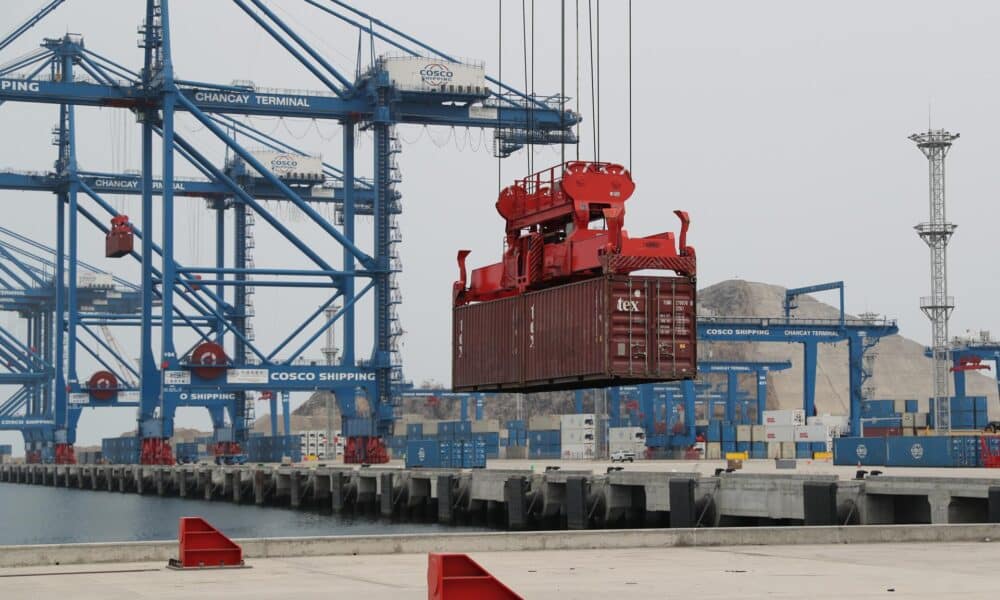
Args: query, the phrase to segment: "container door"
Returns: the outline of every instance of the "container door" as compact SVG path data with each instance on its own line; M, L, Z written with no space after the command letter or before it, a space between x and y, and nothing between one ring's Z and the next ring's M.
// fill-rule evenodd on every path
M649 372L649 319L647 315L649 300L647 287L642 278L630 278L626 277L609 279L607 305L609 328L609 337L610 373L620 377L647 377Z
M695 286L690 281L680 278L657 278L646 281L650 287L651 303L650 334L655 346L652 359L652 372L654 376L674 379L694 377L696 369L696 355Z

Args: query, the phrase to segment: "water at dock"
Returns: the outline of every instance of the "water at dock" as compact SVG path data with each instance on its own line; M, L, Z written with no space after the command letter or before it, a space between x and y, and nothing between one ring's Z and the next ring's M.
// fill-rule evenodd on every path
M5 511L0 523L0 545L117 541L163 540L177 539L178 518L184 516L201 516L231 537L279 537L419 533L434 531L456 531L453 527L430 524L398 523L284 508L234 504L224 501L210 501L136 494L0 483L0 505Z

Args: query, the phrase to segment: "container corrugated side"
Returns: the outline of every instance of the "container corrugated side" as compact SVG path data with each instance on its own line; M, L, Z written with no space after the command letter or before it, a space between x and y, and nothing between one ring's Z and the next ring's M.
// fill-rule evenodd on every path
M694 378L696 371L695 285L688 278L640 277L598 277L510 298L456 307L453 316L453 389L460 391L543 391Z
M453 317L453 389L487 389L498 388L521 381L521 360L518 337L519 309L521 305L521 296L459 307L455 309Z

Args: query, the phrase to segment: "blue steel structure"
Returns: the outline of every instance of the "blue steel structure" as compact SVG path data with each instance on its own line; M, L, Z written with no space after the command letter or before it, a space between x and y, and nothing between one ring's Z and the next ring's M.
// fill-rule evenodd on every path
M804 361L803 408L808 416L815 415L815 394L818 345L822 343L836 343L844 341L848 342L850 411L852 431L859 431L863 385L872 375L864 366L864 354L876 345L881 338L897 334L899 328L894 320L881 318L877 319L811 319L748 317L698 317L698 341L739 342L797 343L802 345Z
M460 421L470 420L469 409L471 401L474 412L473 416L474 420L482 420L484 416L484 403L488 394L480 392L459 392L443 389L405 388L395 394L402 399L412 398L454 400L458 400L460 404Z
M59 106L59 157L54 174L5 173L0 179L0 188L45 190L57 194L57 231L53 378L54 440L64 440L74 428L67 413L69 396L83 391L76 369L77 328L85 321L77 308L76 275L79 215L106 233L102 220L79 202L84 197L112 216L118 213L99 194L132 192L141 196L141 221L134 231L142 244L131 256L141 262L141 313L102 315L109 324L139 327L140 344L138 428L145 462L172 462L169 446L173 413L178 405L206 405L216 421L226 403L232 403L233 441L244 439L249 417L243 395L260 390L281 393L332 389L345 416L356 417L355 398L362 391L371 405L369 432L380 437L392 431L393 414L392 384L401 381L401 366L395 357L400 333L394 307L400 299L392 278L399 268L393 254L393 215L399 211L393 125L402 123L494 129L495 155L504 157L526 144L576 143L572 129L580 117L565 108L565 98L531 96L487 76L492 88L422 92L397 88L380 59L352 82L260 0L232 1L326 88L315 93L263 91L253 86L187 81L175 77L172 54L169 0L147 0L140 35L145 58L137 71L88 50L77 35L45 40L42 49L0 67L0 102L48 103ZM343 132L342 184L327 201L339 203L339 227L314 210L312 192L273 175L236 138L238 133L261 143L230 115L325 119L341 123ZM80 172L76 164L75 110L78 106L129 109L142 126L141 169L139 176ZM248 325L248 296L259 286L324 289L330 298L273 349L259 348ZM175 259L174 198L191 195L216 198L215 264L184 266ZM304 0L322 16L334 18L398 52L435 61L456 59L339 0ZM256 268L247 252L247 228L256 215L302 253L307 268ZM292 204L344 251L342 267L333 266L259 201L266 197ZM175 130L175 114L186 112L222 142L235 159L220 167ZM337 320L342 321L343 349L339 365L303 364L298 359ZM374 347L366 357L359 356L355 347L355 308L360 298L373 294ZM355 133L359 127L372 131L374 142L374 178L366 187L355 174ZM355 243L355 216L369 211L373 218L374 247L366 252ZM0 44L0 50L42 20L59 2L50 2ZM208 181L187 181L174 175L178 157L193 165ZM160 179L153 178L154 145L160 145ZM316 321L327 307L342 303L332 318ZM224 210L235 212L233 231L225 229ZM162 218L154 231L153 211L158 208ZM232 260L227 261L226 244L231 244Z
M985 339L960 341L953 343L950 351L952 356L953 365L952 369L955 397L966 397L966 371L973 370L989 369L989 365L979 365L979 361L991 361L995 363L995 375L998 387L998 393L1000 393L1000 342ZM929 348L925 348L924 355L930 358L934 356L933 349ZM972 369L968 368L970 362L975 365Z
M0 226L0 311L17 313L24 320L26 335L23 342L5 328L0 327L0 360L7 373L0 373L0 385L18 386L0 405L0 430L16 430L22 433L26 446L26 457L34 461L50 461L56 459L54 444L71 445L75 440L76 424L83 408L103 406L138 406L137 388L123 383L134 380L135 370L113 345L113 341L98 335L94 326L106 314L137 314L139 309L139 292L136 286L83 262L78 263L81 272L87 274L90 282L77 286L78 326L81 334L75 344L104 369L124 384L108 397L94 399L84 387L83 393L71 394L65 415L67 426L57 442L55 404L53 400L55 303L57 292L53 275L57 269L54 250Z
M724 420L732 423L747 424L752 424L745 404L737 411L739 404L739 375L753 375L756 383L756 394L755 398L756 410L755 424L761 424L762 414L766 409L767 391L767 375L771 372L778 372L791 369L791 361L758 362L742 361L700 361L698 368L699 374L722 373L726 375L726 415Z

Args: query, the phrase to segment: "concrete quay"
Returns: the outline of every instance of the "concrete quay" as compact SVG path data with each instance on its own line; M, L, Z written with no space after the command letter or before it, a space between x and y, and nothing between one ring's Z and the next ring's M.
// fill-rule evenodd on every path
M477 551L470 556L525 598L549 598L555 594L567 600L597 598L651 599L696 597L702 600L784 598L792 599L899 598L969 599L991 597L1000 550L999 544L976 542L835 545L663 547L589 550L528 550L517 552ZM427 598L427 554L413 552L381 555L350 555L250 559L251 569L180 572L164 569L164 561L42 567L0 568L0 596L7 600L29 598L120 599L142 597L190 599L242 598L329 598L331 593L375 600ZM553 534L570 537L575 532Z
M368 515L403 520L445 523L475 523L508 530L809 525L980 523L1000 521L1000 478L979 476L945 477L915 474L869 476L865 479L848 479L840 472L763 470L763 465L731 473L707 474L698 469L678 470L669 462L660 462L661 470L643 468L595 473L593 468L563 468L538 472L524 468L462 470L448 469L407 469L390 466L289 466L267 465L220 466L204 464L169 466L127 465L0 465L0 482L66 487L88 490L159 495Z

